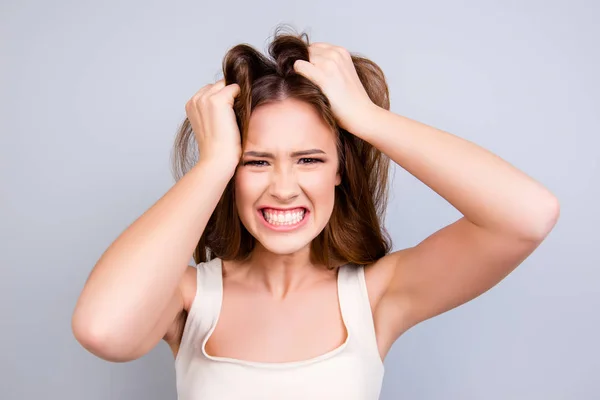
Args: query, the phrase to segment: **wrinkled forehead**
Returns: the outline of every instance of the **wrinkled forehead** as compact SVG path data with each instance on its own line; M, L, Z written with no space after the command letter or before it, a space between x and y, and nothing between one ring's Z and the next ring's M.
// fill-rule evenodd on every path
M286 100L265 104L256 108L251 115L244 147L247 149L253 147L267 148L276 151L293 151L308 148L322 148L325 152L335 151L336 136L330 127L321 117L316 109L309 104L295 99L286 99Z

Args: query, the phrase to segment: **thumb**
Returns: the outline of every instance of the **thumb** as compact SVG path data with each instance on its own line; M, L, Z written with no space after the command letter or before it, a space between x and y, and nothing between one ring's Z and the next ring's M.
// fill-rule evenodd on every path
M231 105L233 105L235 97L239 95L241 89L239 85L235 83L228 85L221 90L222 95L227 98L227 102Z
M295 72L299 74L316 83L317 83L317 70L315 66L309 62L302 60L296 60L293 65Z

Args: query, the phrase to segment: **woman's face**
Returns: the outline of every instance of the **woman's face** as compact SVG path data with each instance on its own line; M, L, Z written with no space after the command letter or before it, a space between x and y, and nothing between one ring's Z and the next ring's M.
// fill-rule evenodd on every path
M251 115L241 163L237 170L235 178L236 204L239 216L246 229L270 252L278 254L291 254L306 247L325 227L332 213L336 186L341 182L338 172L338 158L334 134L311 105L295 99L287 99L283 101L263 105L255 109Z

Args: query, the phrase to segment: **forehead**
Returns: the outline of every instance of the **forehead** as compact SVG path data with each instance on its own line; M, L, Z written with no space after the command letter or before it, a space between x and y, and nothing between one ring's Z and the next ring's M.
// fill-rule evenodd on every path
M250 118L245 147L259 147L276 151L300 150L306 148L320 148L325 151L332 151L335 147L335 137L329 126L324 122L315 108L307 103L294 99L285 99L285 100L262 105L255 109Z

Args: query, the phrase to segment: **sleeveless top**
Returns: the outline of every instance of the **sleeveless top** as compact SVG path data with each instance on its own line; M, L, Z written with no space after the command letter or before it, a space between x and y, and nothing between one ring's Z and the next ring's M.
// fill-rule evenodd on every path
M306 360L280 363L247 361L224 357L218 357L207 354L205 346L216 325L220 314L223 292L222 262L218 257L210 261L197 265L197 290L185 323L179 350L175 359L175 369L178 400L304 399L314 399L375 400L379 398L384 372L384 366L378 351L373 320L365 283L364 266L346 264L339 268L337 278L338 299L347 334L345 342L337 348L319 356Z

